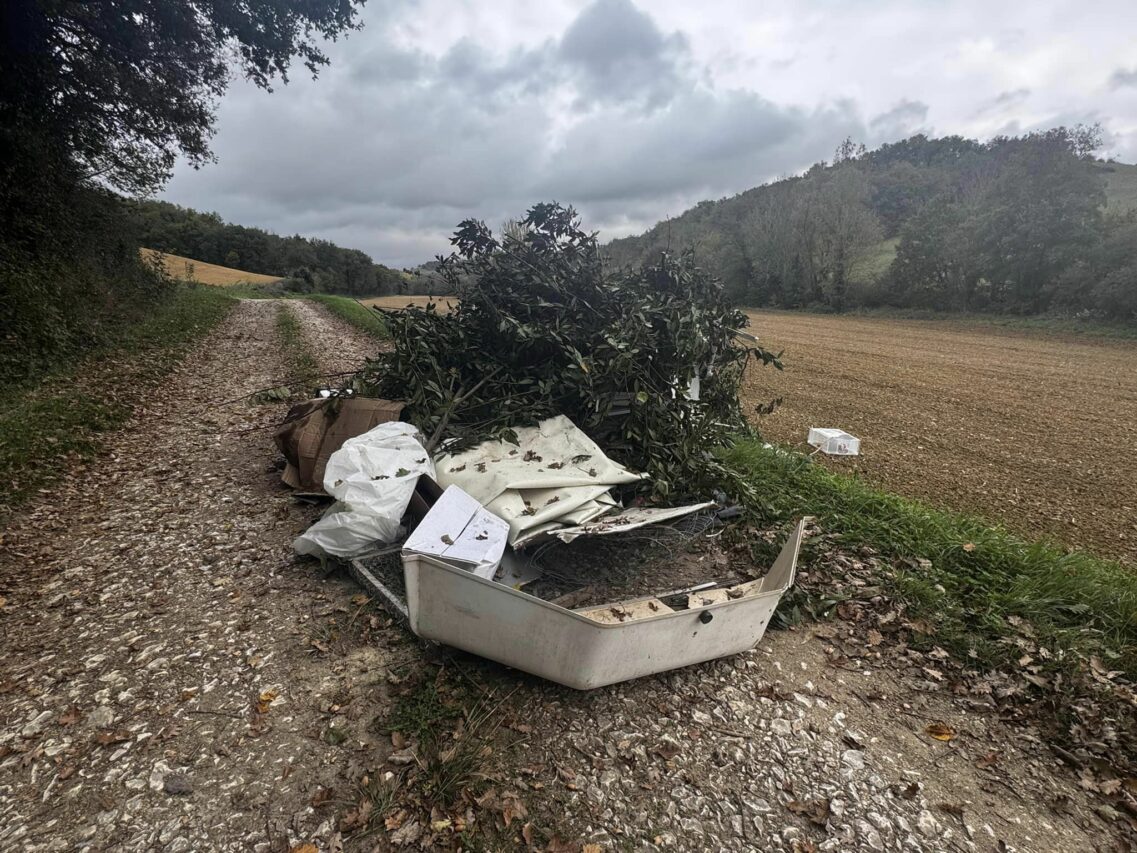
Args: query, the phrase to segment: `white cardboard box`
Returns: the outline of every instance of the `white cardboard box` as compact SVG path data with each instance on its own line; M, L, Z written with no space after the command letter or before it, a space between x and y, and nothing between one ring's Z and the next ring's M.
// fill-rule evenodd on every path
M509 533L508 523L482 507L480 503L456 485L450 485L418 525L403 546L404 554L410 553L437 558L483 578L491 579L502 559Z
M831 455L859 455L860 440L854 436L842 430L834 428L811 428L808 432L807 443L817 448L822 452Z

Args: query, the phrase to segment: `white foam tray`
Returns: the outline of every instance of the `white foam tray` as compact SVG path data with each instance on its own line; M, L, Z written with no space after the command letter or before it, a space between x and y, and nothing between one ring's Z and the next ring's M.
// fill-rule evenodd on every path
M724 588L690 595L688 609L672 610L654 596L570 610L423 555L405 554L403 558L407 611L411 630L421 638L458 648L577 689L585 690L735 654L753 648L760 640L781 597L793 583L804 526L800 522L764 578L733 587L733 599Z

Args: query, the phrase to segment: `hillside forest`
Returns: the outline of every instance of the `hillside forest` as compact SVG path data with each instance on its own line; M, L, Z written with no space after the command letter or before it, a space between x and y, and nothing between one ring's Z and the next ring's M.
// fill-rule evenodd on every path
M228 223L216 213L200 212L163 201L143 200L131 204L134 236L141 246L210 263L288 279L283 286L294 292L323 292L362 296L397 293L404 276L398 272L375 262L363 251L341 247L329 241L296 235L280 236L262 229Z
M817 163L804 174L757 187L730 198L705 202L639 236L613 240L607 248L616 266L639 263L664 251L694 250L700 263L722 279L737 304L832 311L880 307L1022 314L1064 313L1125 322L1137 321L1137 167L1093 158L1101 143L1099 129L1079 126L981 142L956 136L935 139L917 136L870 151L846 139L830 163Z

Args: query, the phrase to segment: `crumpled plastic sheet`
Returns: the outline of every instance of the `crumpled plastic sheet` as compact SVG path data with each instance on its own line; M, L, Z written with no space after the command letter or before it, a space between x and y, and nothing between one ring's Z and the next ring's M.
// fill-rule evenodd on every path
M444 487L457 485L510 525L510 543L514 544L563 526L577 526L612 511L618 506L609 493L610 486L639 481L644 475L632 472L605 456L601 449L565 416L556 416L540 422L537 426L515 429L519 445L492 440L457 455L443 455L438 458L438 484Z
M421 442L421 437L414 426L403 422L382 423L364 434L348 439L329 459L323 482L325 491L337 500L325 515L294 541L294 551L303 555L351 558L364 556L375 549L378 543L392 543L400 535L400 525L420 475L435 477L435 466Z

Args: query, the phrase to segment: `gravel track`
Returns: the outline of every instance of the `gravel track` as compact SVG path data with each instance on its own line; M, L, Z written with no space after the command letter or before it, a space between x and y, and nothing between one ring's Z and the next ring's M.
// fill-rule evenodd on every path
M278 303L246 300L170 379L160 399L112 441L107 453L85 471L44 495L6 529L0 571L7 600L1 620L5 653L0 663L0 847L6 850L272 850L332 834L334 806L311 807L314 793L350 784L370 716L385 701L378 680L393 651L407 642L397 631L386 644L378 618L351 600L358 591L345 582L326 581L314 563L294 564L290 544L311 514L294 506L271 467L270 427L283 415L283 405L215 404L272 384L282 371L273 325ZM365 352L364 336L337 329L337 340ZM336 325L302 309L302 316L332 330ZM339 359L324 369L346 369Z

